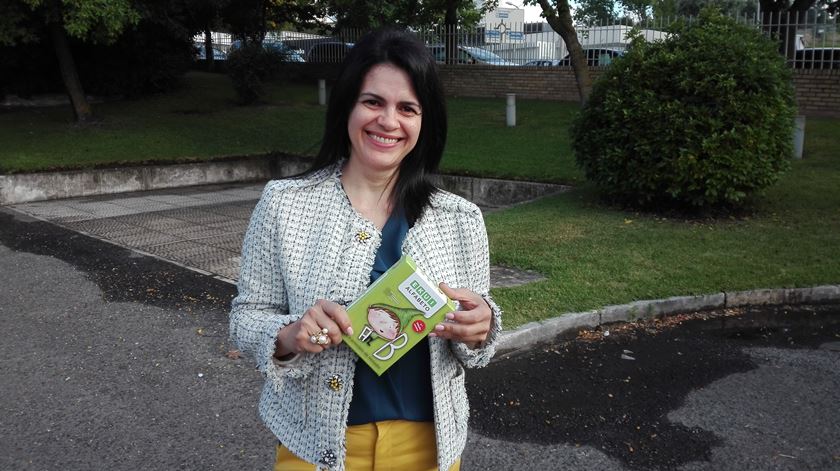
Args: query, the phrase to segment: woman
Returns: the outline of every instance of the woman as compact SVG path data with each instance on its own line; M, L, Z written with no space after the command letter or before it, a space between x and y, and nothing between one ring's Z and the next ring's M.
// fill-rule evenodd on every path
M487 239L480 211L469 201L434 188L429 180L441 159L446 137L446 112L434 61L423 44L406 32L382 30L363 37L347 56L329 101L323 143L313 169L302 177L269 182L253 214L243 247L238 296L233 301L230 324L231 338L242 351L253 355L266 380L258 408L262 419L279 440L275 469L380 469L384 466L403 469L457 469L467 436L468 407L463 368L483 366L490 360L501 326L499 309L488 296L489 278ZM461 307L383 375L377 377L342 341L341 334L353 334L344 308L404 252Z

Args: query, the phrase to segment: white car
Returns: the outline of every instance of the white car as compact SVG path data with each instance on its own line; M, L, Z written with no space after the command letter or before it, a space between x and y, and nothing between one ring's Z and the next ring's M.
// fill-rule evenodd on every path
M482 64L502 66L518 66L518 64L508 61L488 50L472 46L458 46L458 55L457 64ZM433 55L438 63L444 63L446 58L445 46L441 45L436 45L432 46L428 46Z

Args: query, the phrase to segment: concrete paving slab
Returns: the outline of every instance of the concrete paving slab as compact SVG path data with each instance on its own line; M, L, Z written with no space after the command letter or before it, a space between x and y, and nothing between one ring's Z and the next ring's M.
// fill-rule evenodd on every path
M166 232L181 237L187 240L200 240L212 237L216 237L225 235L231 232L224 229L204 226L189 226L185 227L170 229ZM240 243L240 249L241 247L241 241Z
M119 245L141 251L204 273L212 274L230 282L236 282L239 269L239 254L251 215L265 183L246 183L242 184L225 184L163 189L141 192L88 196L79 198L18 204L10 208ZM493 287L502 286L509 287L542 280L541 274L494 266L491 270L491 283Z
M127 222L115 221L111 219L89 219L80 221L64 222L65 227L84 232L98 234L107 231L114 233L139 232L146 229Z
M111 234L106 240L114 241L123 246L135 248L149 252L154 252L154 247L181 241L182 239L176 236L145 229L140 229L139 233L117 234Z
M244 232L237 232L235 233L228 233L223 235L205 238L201 238L201 243L210 246L219 248L233 252L239 253L241 249L244 236Z
M14 208L39 218L47 219L53 221L73 221L91 219L91 214L65 205L60 203L40 203L36 205L19 205Z

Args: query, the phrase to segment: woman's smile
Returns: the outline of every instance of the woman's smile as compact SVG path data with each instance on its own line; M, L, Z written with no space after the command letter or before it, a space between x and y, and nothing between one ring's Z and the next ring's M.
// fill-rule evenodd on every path
M367 135L377 144L384 145L382 146L390 147L400 141L402 139L395 137L391 137L384 135L371 131L367 131Z

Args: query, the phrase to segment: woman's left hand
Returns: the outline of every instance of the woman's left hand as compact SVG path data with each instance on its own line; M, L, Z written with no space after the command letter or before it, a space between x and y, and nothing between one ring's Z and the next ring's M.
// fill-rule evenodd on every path
M489 306L480 295L466 288L454 289L441 282L438 287L450 298L459 302L461 310L446 314L446 322L439 323L430 335L464 343L472 348L476 347L486 340L487 335L490 330L492 321L492 312Z

